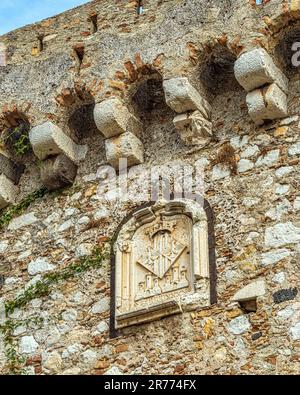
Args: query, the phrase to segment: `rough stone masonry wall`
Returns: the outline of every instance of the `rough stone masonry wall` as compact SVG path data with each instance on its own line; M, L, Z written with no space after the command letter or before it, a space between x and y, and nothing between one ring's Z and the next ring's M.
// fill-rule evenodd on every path
M191 164L201 159L206 163L206 198L214 210L217 264L217 305L124 330L117 338L109 338L110 280L110 263L108 258L98 267L53 283L49 290L3 317L0 339L0 368L2 373L12 371L36 374L300 374L300 317L299 282L300 205L299 138L300 81L297 72L290 67L289 41L300 36L300 5L298 1L270 0L258 7L253 0L145 0L143 15L137 15L135 0L99 0L36 24L8 33L0 38L7 46L8 65L0 68L0 104L2 120L14 113L23 114L32 127L51 119L77 141L88 146L88 154L80 166L73 187L36 199L20 216L2 225L0 245L0 295L2 304L12 301L46 272L59 272L79 257L84 256L113 236L122 219L136 207L134 203L103 202L97 191L100 175L99 169L106 163L103 138L94 125L91 115L94 104L112 95L121 97L143 120L144 129L141 138L145 148L145 163L139 166L146 168L174 161ZM288 106L289 118L255 126L247 112L246 93L234 79L233 64L238 55L259 46L265 48L289 79ZM174 76L186 76L211 102L214 139L204 149L198 150L184 145L173 125L174 114L165 104L160 80ZM240 288L257 280L265 280L266 293L257 299L257 311L247 313L231 298ZM28 154L25 163L26 169L20 180L18 202L41 186L38 161ZM235 152L230 159L231 168L218 162L229 143ZM148 79L154 79L155 92L147 91L149 102L144 97ZM97 26L89 19L97 14Z

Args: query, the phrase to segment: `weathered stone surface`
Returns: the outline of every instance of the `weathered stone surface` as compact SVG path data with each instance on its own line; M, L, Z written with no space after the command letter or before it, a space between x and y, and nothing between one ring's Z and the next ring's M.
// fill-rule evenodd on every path
M105 141L106 154L107 160L113 167L118 168L120 159L127 159L127 164L129 167L143 163L144 159L144 150L142 142L133 134L129 132L124 133L119 136L109 139Z
M300 155L300 142L298 142L296 143L289 148L288 152L290 156Z
M1 299L0 297L0 324L3 324L4 323L6 319L6 315L5 302L2 297Z
M5 176L4 174L0 174L0 209L4 208L9 205L14 203L17 193L18 189L17 188L10 179Z
M258 332L254 334L253 334L251 338L252 338L253 341L255 341L262 337L262 332Z
M10 159L7 156L3 155L0 151L0 174L3 174L9 179L16 185L18 184L21 176L24 170L24 165L19 165L15 163Z
M275 250L262 254L262 265L266 266L269 265L275 264L284 259L290 256L291 256L291 251L286 249L278 249L280 250Z
M253 283L251 283L246 286L240 290L233 296L232 300L235 301L239 302L244 301L251 300L264 295L266 291L265 290L265 283L262 279Z
M298 243L300 240L300 228L295 226L291 221L286 223L281 223L276 225L272 227L267 228L265 234L265 245L269 247L280 247L285 245Z
M53 351L53 352L46 356L45 361L44 359L43 364L44 368L48 370L48 373L55 374L59 373L61 371L62 365L62 359L60 353L56 351Z
M238 335L248 331L250 328L251 327L247 316L243 315L234 319L229 322L228 327L229 332L234 333L232 334Z
M186 77L178 77L163 81L163 86L167 103L175 112L180 113L185 113L188 111L193 111L198 110L206 120L210 118L211 109L210 105L189 82Z
M254 168L254 163L249 160L245 159L241 159L238 163L238 169L239 173L243 173L248 171Z
M108 325L105 321L101 321L97 326L97 332L102 333L107 332L109 330L109 326Z
M71 160L66 156L61 154L54 157L47 159L42 162L40 171L41 173L41 179L44 186L49 190L54 190L66 187L72 185L76 177L77 173L77 165Z
M213 181L222 179L230 176L230 170L228 167L220 166L222 165L217 165L213 167L212 179Z
M212 137L212 124L209 120L205 119L199 111L196 111L190 114L181 114L175 117L173 122L176 128L179 132L181 138L185 144L195 146L203 146L209 143Z
M20 345L20 353L23 354L33 354L37 349L39 345L38 344L33 336L25 336L21 338Z
M92 364L96 361L97 357L97 353L95 351L91 350L86 350L81 354L81 358L82 358L85 364Z
M100 103L96 104L94 111L94 117L97 127L103 134L107 138L114 137L126 132L130 132L138 136L141 132L142 126L138 119L134 115L130 113L126 106L117 98L113 98L111 99L107 99Z
M115 375L113 376L119 375L123 375L123 373L118 367L114 366L112 367L105 372L104 375Z
M78 258L85 256L91 255L92 252L94 248L93 244L89 243L83 243L76 248L75 255Z
M7 249L8 247L8 241L1 241L0 244L0 254L4 253Z
M101 300L93 305L91 311L94 314L101 314L109 310L110 304L110 298L106 297Z
M286 277L285 273L284 272L280 272L276 274L272 279L272 281L276 283L281 284L285 281Z
M32 212L32 213L25 214L21 216L15 218L9 223L8 228L10 230L16 230L32 225L38 221L38 218L34 215L36 214Z
M279 290L273 294L273 299L276 304L295 299L298 294L298 289L296 288L291 288L289 289Z
M293 340L295 341L300 339L300 322L298 322L298 323L291 327L290 330L291 335Z
M286 117L288 112L287 107L287 97L285 93L275 84L271 84L265 88L255 90L249 93L248 94L246 100L249 114L252 119L255 123L259 125L263 124L265 120L271 120Z
M271 166L275 164L278 160L280 156L280 151L276 149L277 150L272 150L266 153L266 155L260 156L257 161L256 164L257 167L262 166Z
M50 264L46 258L39 258L35 260L30 262L28 266L28 273L33 276L37 274L46 272L54 269L55 267L54 265Z
M242 87L249 92L268 84L276 83L285 93L288 88L288 80L278 67L274 63L269 54L262 48L258 48L241 55L235 63L234 69L236 78Z
M76 163L84 159L86 155L87 151L87 147L75 144L73 140L69 137L57 126L51 122L47 122L33 128L30 132L29 136L32 147L35 154L40 160L43 160L50 156L57 155L62 153L66 155L69 159Z

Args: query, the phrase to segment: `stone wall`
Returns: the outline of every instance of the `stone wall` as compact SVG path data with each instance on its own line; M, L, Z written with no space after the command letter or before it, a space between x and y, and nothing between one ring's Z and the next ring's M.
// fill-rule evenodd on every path
M3 373L60 374L300 374L299 246L300 242L299 149L299 81L297 69L291 67L289 42L300 37L300 3L296 0L265 1L258 7L253 0L149 0L144 1L144 12L138 16L135 0L99 0L38 23L4 35L0 39L6 45L8 65L0 68L0 123L2 133L6 133L20 121L30 130L50 121L78 145L87 145L86 157L77 163L77 174L69 188L45 193L40 175L44 159L30 149L25 155L16 155L3 143L3 150L8 150L15 165L24 167L22 175L15 188L12 205L0 213L0 305L6 304L7 314L1 312L0 368ZM96 247L110 249L110 241L122 220L138 206L134 201L125 202L103 199L103 169L107 162L104 136L97 129L93 116L95 104L116 96L142 123L140 138L144 148L144 162L135 167L144 170L174 162L182 164L205 163L205 197L214 211L217 273L217 303L150 323L123 329L113 338L109 332L110 306L110 258L94 251ZM234 65L239 56L260 47L264 48L288 80L287 101L288 114L255 125L249 115L246 102L247 93L234 78ZM166 103L162 81L185 76L211 107L212 138L202 147L187 145L172 123L176 114ZM256 307L250 309L233 296L249 284L253 284ZM45 286L44 273L50 274ZM129 183L134 185L134 173Z

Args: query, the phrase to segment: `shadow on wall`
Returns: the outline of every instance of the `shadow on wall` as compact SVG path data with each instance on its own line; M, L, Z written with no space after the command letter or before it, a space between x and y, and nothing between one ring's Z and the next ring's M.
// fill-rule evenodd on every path
M1 144L4 150L6 150L14 161L18 163L22 163L28 160L32 155L32 150L31 145L29 139L29 132L31 128L31 125L27 117L21 112L15 109L14 111L9 111L2 115L0 122L0 126L2 131L1 136Z
M299 73L299 67L297 67L293 64L293 60L296 56L300 59L300 56L295 53L300 50L300 28L299 23L296 25L288 28L284 30L277 40L277 44L275 48L275 54L280 64L283 71L287 76L291 78ZM295 46L293 45L297 45L297 49ZM299 45L296 44L299 43Z
M237 58L237 56L226 47L218 43L215 47L206 49L206 53L200 58L205 60L202 60L199 66L198 75L200 75L200 80L207 92L212 98L227 91L239 91L241 88L234 75L234 64Z

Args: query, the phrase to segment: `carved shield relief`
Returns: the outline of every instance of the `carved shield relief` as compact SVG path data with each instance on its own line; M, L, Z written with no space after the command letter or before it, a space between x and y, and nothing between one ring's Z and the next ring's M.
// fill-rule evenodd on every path
M134 237L133 244L133 248L136 253L134 269L135 271L134 297L135 306L142 306L146 305L150 302L161 301L169 297L168 293L172 292L175 293L180 290L191 286L190 257L191 231L191 220L187 217L183 215L171 216L173 217L157 218L151 225L145 225L138 229Z
M194 293L195 285L195 275L199 277L201 261L199 254L199 241L201 245L201 236L199 239L199 224L206 224L205 218L195 223L191 214L185 212L183 203L174 206L174 202L171 210L169 206L161 208L153 208L144 210L132 219L121 232L115 246L116 250L116 327L123 327L156 319L164 316L181 312L181 305L180 301L184 295L190 295ZM202 247L207 260L207 242L207 233L204 225L202 239ZM207 276L207 268L208 262L204 261L204 266L203 277Z

